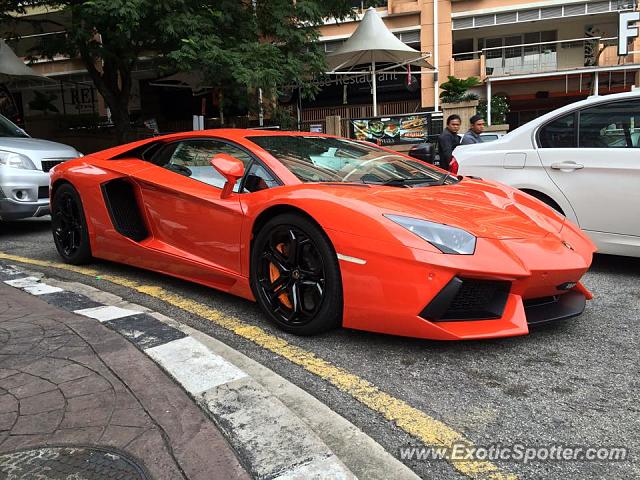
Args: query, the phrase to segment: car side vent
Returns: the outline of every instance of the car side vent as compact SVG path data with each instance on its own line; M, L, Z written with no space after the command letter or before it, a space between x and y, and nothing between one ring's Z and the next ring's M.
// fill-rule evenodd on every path
M133 187L126 179L116 179L102 185L102 189L107 209L114 227L118 233L135 241L138 242L148 237L148 231L144 223L136 197Z

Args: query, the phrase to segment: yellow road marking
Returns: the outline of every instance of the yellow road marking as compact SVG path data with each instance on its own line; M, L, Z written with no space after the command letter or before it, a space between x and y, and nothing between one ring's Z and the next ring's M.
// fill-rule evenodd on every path
M192 314L202 317L288 360L330 383L359 402L396 424L399 428L423 442L426 446L451 448L455 445L462 443L473 446L472 442L442 422L379 389L368 381L305 350L256 326L250 325L236 318L221 313L215 309L186 298L171 293L159 286L153 285L142 285L134 281L118 276L101 273L94 269L43 260L32 259L0 252L0 259L38 266L65 270L88 276L97 277L103 280L132 289L165 302ZM451 461L452 466L461 473L471 478L481 480L515 480L518 476L501 470L495 465L487 460Z

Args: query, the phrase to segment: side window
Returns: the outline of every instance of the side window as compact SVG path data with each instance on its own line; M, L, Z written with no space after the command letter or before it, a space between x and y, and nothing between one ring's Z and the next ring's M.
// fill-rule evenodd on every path
M174 172L218 188L224 187L225 180L209 162L214 155L220 153L226 153L232 155L242 161L247 169L253 159L244 151L232 145L216 140L200 140L194 139L177 142L166 147L153 159L153 163ZM240 184L236 184L234 191L238 190Z
M253 162L245 177L243 185L243 193L250 193L274 187L279 185L278 181L261 165L257 162Z
M629 148L640 147L638 140L640 136L640 99L626 102L615 102L603 104L590 108L581 111L579 119L579 146L585 148Z
M575 132L575 113L571 113L555 120L543 126L538 133L539 145L542 148L575 148L577 143Z

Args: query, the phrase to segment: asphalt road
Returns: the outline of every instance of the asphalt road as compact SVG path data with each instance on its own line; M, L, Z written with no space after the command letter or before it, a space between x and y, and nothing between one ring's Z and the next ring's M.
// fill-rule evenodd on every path
M640 478L640 417L638 401L640 362L640 259L598 255L583 282L597 295L581 317L535 330L529 336L496 340L446 343L393 337L340 329L320 336L301 338L285 334L272 328L263 317L255 304L200 286L132 268L105 262L95 262L93 268L139 281L161 284L168 290L259 326L371 382L382 390L437 419L469 438L478 446L521 444L529 448L554 445L594 447L627 447L631 457L625 461L534 461L530 463L496 460L494 464L525 479L614 479ZM319 378L260 347L204 320L139 293L107 282L57 270L37 268L51 276L83 282L117 294L128 300L162 312L214 336L259 362L311 393L366 432L394 455L400 457L400 448L418 444L415 440L393 424ZM0 223L0 251L32 258L59 261L51 237L48 218L18 222ZM463 478L447 461L414 461L405 461L422 478L444 479Z

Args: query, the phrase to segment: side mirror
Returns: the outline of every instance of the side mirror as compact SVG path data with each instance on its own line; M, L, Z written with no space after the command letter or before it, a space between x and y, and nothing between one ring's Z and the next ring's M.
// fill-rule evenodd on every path
M226 181L221 194L221 198L226 198L230 196L237 181L243 177L245 169L242 161L226 153L221 153L215 155L210 161L210 165L218 171L226 180Z

